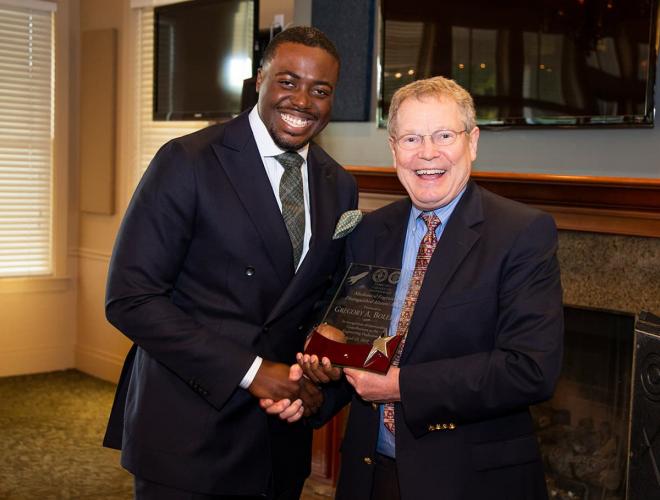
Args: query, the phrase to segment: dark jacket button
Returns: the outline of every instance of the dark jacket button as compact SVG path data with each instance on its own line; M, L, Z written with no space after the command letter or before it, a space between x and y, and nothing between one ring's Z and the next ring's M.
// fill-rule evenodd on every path
M255 269L252 267L246 267L245 271L245 275L248 276L253 276L255 273Z

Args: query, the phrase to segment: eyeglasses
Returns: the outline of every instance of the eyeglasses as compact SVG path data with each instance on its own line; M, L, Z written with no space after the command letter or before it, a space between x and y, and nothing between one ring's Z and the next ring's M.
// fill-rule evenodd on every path
M395 139L396 144L403 149L408 150L415 150L423 146L424 137L430 137L432 143L436 146L450 146L455 142L460 134L467 133L467 130L456 131L450 130L439 130L429 134L424 135L420 134L407 134Z

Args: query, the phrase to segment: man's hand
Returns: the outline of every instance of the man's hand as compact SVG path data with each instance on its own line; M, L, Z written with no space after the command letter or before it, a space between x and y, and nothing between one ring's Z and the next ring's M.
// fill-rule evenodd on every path
M296 357L299 366L303 369L305 376L317 384L339 380L342 373L342 369L337 367L333 367L331 361L326 357L319 359L318 355L298 353ZM320 324L314 329L319 333L325 337L336 342L345 343L347 338L342 331L328 324ZM307 346L308 340L304 345Z
M298 364L302 369L306 377L307 377L313 382L317 384L339 380L342 374L342 369L333 366L330 360L326 357L319 359L317 355L313 355L298 353L296 357Z
M297 365L292 365L289 369L288 379L298 384L300 398L294 399L286 398L278 400L271 398L260 398L260 405L269 415L278 415L280 419L286 420L290 423L297 421L303 416L309 416L317 412L323 401L323 397L321 392L314 384L304 377L302 369Z
M260 399L271 399L276 401L286 399L294 401L300 397L300 384L299 379L292 379L290 376L290 368L286 364L269 361L264 359L248 389L253 396Z
M348 381L355 389L357 393L363 400L371 402L389 402L400 401L399 375L400 367L390 366L387 374L383 375L359 369L349 368L344 368L344 373Z

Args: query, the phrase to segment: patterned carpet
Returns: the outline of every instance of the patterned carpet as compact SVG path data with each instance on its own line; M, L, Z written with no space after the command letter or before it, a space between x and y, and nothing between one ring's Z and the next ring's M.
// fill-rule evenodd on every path
M119 452L101 447L101 443L115 388L113 384L91 377L75 370L68 370L42 374L0 378L0 500L55 500L90 499L127 500L132 498L132 476L119 466ZM328 500L332 494L330 489L309 479L300 500Z

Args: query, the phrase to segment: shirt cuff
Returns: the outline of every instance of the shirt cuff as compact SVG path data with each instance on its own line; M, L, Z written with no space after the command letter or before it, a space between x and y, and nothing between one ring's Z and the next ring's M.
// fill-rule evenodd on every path
M256 356L256 357L252 364L241 381L239 385L242 389L248 389L255 377L257 372L260 367L263 360L260 356Z

